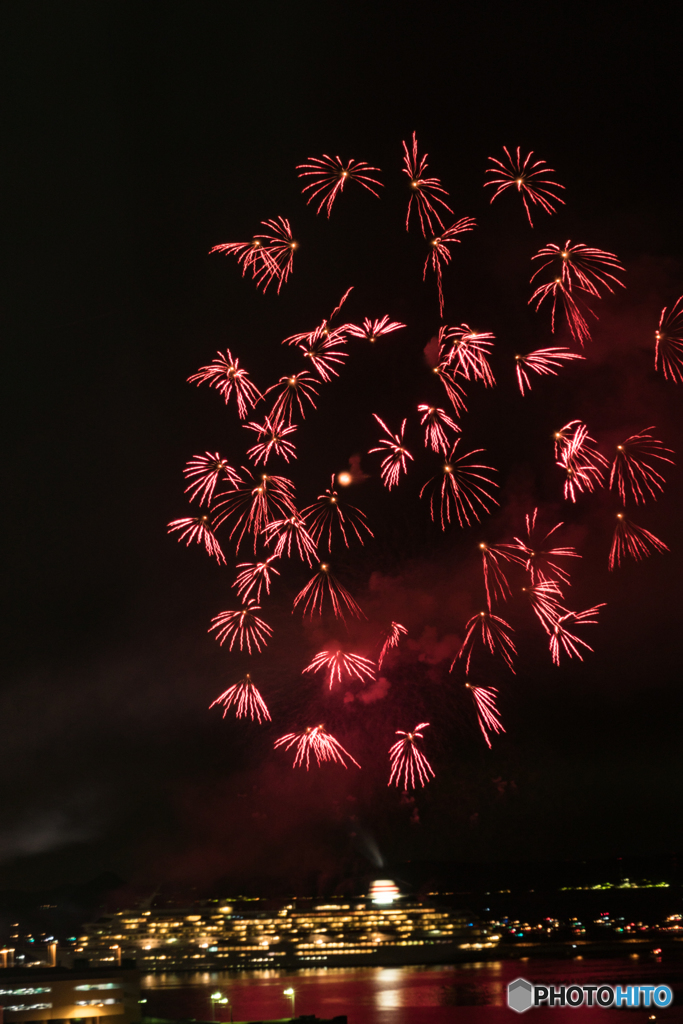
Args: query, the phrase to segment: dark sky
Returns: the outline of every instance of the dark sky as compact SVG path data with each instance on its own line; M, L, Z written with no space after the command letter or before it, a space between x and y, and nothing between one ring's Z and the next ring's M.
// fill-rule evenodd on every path
M680 390L652 372L653 334L661 308L683 292L678 126L681 96L677 43L664 6L629 2L599 12L591 5L341 4L124 3L4 5L3 376L5 512L2 720L3 831L0 840L0 886L54 884L112 870L134 883L225 877L301 887L348 872L355 858L476 860L666 854L681 850L680 537L681 473L671 467L664 497L633 516L669 544L672 553L607 573L614 498L603 492L572 507L561 502L561 476L553 464L551 432L573 417L585 418L604 450L651 423L668 446L683 449ZM421 283L423 244L416 230L406 235L401 143L414 129L452 197L456 216L475 215L480 226L460 245L445 279L447 323L470 322L496 333L495 392L473 385L464 429L468 447L483 447L501 475L501 508L479 527L440 535L416 495L430 462L422 453L411 484L390 498L377 483L377 461L363 456L368 479L350 497L369 514L378 539L337 562L342 576L371 618L352 638L368 654L384 621L404 616L412 641L388 673L389 690L370 703L321 694L321 681L300 679L300 669L338 630L302 628L287 603L307 576L294 565L264 614L277 631L266 655L252 660L223 651L205 631L212 616L231 606L233 572L166 536L165 523L186 513L181 467L195 452L218 448L239 464L244 446L238 421L213 392L186 384L186 377L228 344L263 388L291 369L281 338L316 325L350 284L349 319L388 314L409 327L371 350L358 342L340 378L321 392L320 416L298 432L300 501L312 501L347 460L376 443L371 411L395 421L432 395L422 352L439 325L434 282ZM499 687L507 732L488 752L476 730L462 682L446 672L467 618L482 606L476 544L509 539L536 503L584 557L574 570L573 607L607 601L585 660L552 668L543 638L519 598L510 612L521 650L516 677L485 660L479 682ZM617 253L627 269L628 290L603 303L585 365L539 383L524 401L515 393L512 354L553 343L547 316L527 309L529 257L543 244L568 238ZM568 203L552 220L540 214L532 232L512 195L490 207L481 186L486 159L506 145L530 148L556 168ZM260 219L289 216L300 244L294 275L280 295L261 295L230 260L206 255L212 244L251 237ZM323 152L367 160L383 169L384 200L349 190L327 223L302 201L294 165ZM364 765L363 771L294 772L270 747L277 736L321 716ZM431 721L426 743L438 779L411 804L386 787L386 752L396 728L411 728L417 715ZM208 703L246 670L254 672L276 720L266 730L207 712Z

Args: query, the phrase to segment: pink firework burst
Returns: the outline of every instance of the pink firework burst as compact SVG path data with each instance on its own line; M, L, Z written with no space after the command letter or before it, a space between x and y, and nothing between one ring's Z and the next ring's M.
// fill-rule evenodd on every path
M244 601L252 594L255 601L260 602L262 590L265 586L266 594L270 594L271 574L280 575L278 571L272 566L272 562L276 560L276 555L272 555L262 561L255 563L239 563L236 568L242 570L237 576L235 581L232 585L236 588L238 596Z
M367 318L364 319L362 327L351 324L344 325L344 329L348 335L366 340L372 343L376 342L378 338L384 336L397 330L405 328L407 325L397 322L390 322L389 317L385 316L381 319L376 319L373 321Z
M337 367L342 365L349 354L345 349L347 342L344 327L329 329L325 323L312 331L292 336L284 341L289 344L297 344L306 359L310 359L311 364L323 382L329 382L333 376L340 375Z
M310 565L318 557L315 542L306 527L306 522L300 513L296 512L290 516L269 523L263 528L267 543L275 542L274 556L278 558L284 555L292 557L292 545L294 544L299 557Z
M571 335L576 342L582 345L586 342L591 340L589 325L572 294L570 288L563 283L561 278L557 277L552 281L538 287L529 300L529 304L536 303L535 308L537 312L546 300L551 300L551 330L555 332L558 305L564 313Z
M341 684L344 678L351 680L355 679L364 684L375 680L376 673L374 663L367 658L354 654L346 654L338 650L336 651L323 651L317 654L308 666L304 669L302 673L316 673L324 670L327 674L328 687L331 691L335 683Z
M624 505L629 491L636 504L646 501L646 492L653 498L658 498L658 492L662 492L665 479L647 459L655 459L674 465L673 460L666 456L674 453L649 433L655 427L649 427L616 446L616 454L612 464L609 483L610 489L615 485Z
M559 447L559 456L556 463L565 471L564 499L576 502L578 495L584 492L594 492L597 487L604 486L604 474L609 461L595 448L595 441L590 436L586 425L576 420L576 425L573 431L565 435ZM561 432L555 435L556 441Z
M609 569L613 570L617 567L627 558L632 558L636 561L640 561L654 553L661 553L669 550L667 545L645 529L628 520L623 512L616 515L617 522L609 557Z
M440 315L443 319L444 302L443 291L443 270L450 262L452 258L450 246L461 241L458 236L473 229L476 225L476 219L469 217L463 217L450 227L433 236L429 242L430 250L425 262L423 270L423 280L426 280L427 271L430 265L436 276L438 289Z
M360 607L351 595L332 574L328 563L321 563L318 571L294 599L294 608L301 604L304 616L311 618L314 614L322 615L326 597L329 602L335 617L345 620L345 612L356 618L366 618Z
M259 691L253 683L251 676L247 672L246 676L223 693L210 705L209 710L218 704L223 706L223 718L225 718L228 710L234 706L236 718L248 717L260 724L264 721L271 721L271 717L267 707Z
M296 450L294 445L285 439L298 429L295 425L286 426L283 420L274 420L267 416L262 425L254 422L244 424L245 428L257 432L259 442L247 451L247 455L257 466L261 461L265 465L272 455L280 456L287 462L296 457Z
M506 601L512 594L511 588L507 578L500 564L502 562L524 563L524 559L513 551L508 550L509 545L494 546L481 542L479 546L482 556L482 564L488 609L492 610L492 605L497 601Z
M408 634L407 628L397 622L392 621L388 629L383 633L384 641L380 651L377 664L378 670L381 670L382 665L387 653L391 650L396 649L402 637Z
M186 540L187 547L192 543L203 544L209 555L216 558L219 563L225 564L225 558L219 543L214 533L215 524L212 525L210 518L206 515L177 519L168 524L168 534L181 531L178 540Z
M320 195L321 200L316 212L319 214L325 205L328 218L337 195L341 193L348 182L356 181L375 196L379 198L379 194L372 186L383 187L382 183L371 176L369 172L379 172L380 168L374 167L363 161L350 160L345 165L339 156L333 157L324 154L322 158L308 157L309 163L297 165L300 178L313 178L302 189L304 196L308 191L307 202L309 204Z
M488 491L487 487L499 487L497 483L485 474L496 470L492 467L468 460L485 449L477 449L454 458L460 439L457 438L443 466L441 474L430 479L420 491L420 498L432 484L432 492L430 498L430 511L432 520L436 522L435 505L438 495L440 500L440 518L442 529L446 530L446 523L450 523L452 514L456 515L460 526L471 525L472 521L479 521L482 513L490 511L490 506L499 504Z
M593 652L593 648L580 638L569 632L567 626L597 624L597 617L600 608L604 606L604 602L589 609L579 612L566 612L563 616L559 617L555 623L550 636L550 647L553 663L559 666L561 651L571 657L576 657L583 660L580 648Z
M503 619L487 611L481 611L470 619L466 625L466 634L461 647L451 665L451 672L459 659L466 658L465 672L469 674L471 661L474 650L478 642L482 644L494 655L499 654L513 673L515 673L512 660L517 651L510 634L515 630Z
M539 582L554 580L561 580L566 584L570 583L569 573L554 559L568 557L577 558L581 557L573 546L549 547L548 542L555 532L563 526L562 522L555 525L544 535L540 537L537 528L538 507L526 516L527 539L514 538L514 544L505 546L509 551L518 552L518 556L525 568L529 572L532 586Z
M557 375L562 366L563 362L586 359L582 355L574 353L564 347L549 347L551 348L540 349L525 355L516 355L516 375L521 394L525 395L525 388L531 391L531 384L528 374L529 370L540 375Z
M308 727L300 732L287 734L276 741L274 745L274 750L283 746L286 751L295 748L294 768L304 766L309 770L311 758L314 757L318 766L325 762L334 762L348 768L345 758L360 768L358 763L349 752L345 750L337 740L325 730L323 724L313 727Z
M422 730L428 727L430 723L424 722L419 724L410 732L396 730L396 735L403 738L396 741L389 750L391 765L391 771L388 785L402 786L403 790L415 789L417 784L424 786L435 774L431 766L422 752L417 746L417 742L424 739Z
M386 456L381 463L381 477L385 486L390 490L400 482L401 473L407 472L407 460L413 461L413 457L404 445L404 434L407 420L404 419L398 433L393 434L381 418L373 413L374 418L386 434L386 438L380 438L377 448L369 450L369 454L379 452Z
M446 456L450 447L450 440L445 432L445 428L460 434L461 430L457 423L441 409L437 407L422 404L417 407L420 414L422 412L421 425L425 427L425 447L431 447L433 451L440 453Z
M275 519L295 514L294 497L294 485L288 478L263 473L255 475L242 466L245 476L240 478L240 483L227 492L222 492L218 495L214 510L216 514L216 527L227 521L232 521L231 539L237 534L236 551L238 551L246 534L252 533L255 552L259 537L267 524Z
M220 481L235 486L239 484L240 476L218 452L212 453L207 451L202 455L198 455L189 460L184 470L184 476L189 482L185 492L189 494L190 500L198 499L200 504L211 503L215 489Z
M495 379L488 361L496 337L490 332L482 333L473 332L467 324L463 324L458 327L441 327L438 338L441 358L446 365L454 367L467 380L480 380L487 386L495 386Z
M316 406L314 398L319 394L315 385L318 381L306 370L297 373L281 377L278 383L266 390L266 395L273 391L277 393L269 418L271 421L291 424L296 407L305 419L304 398L315 410Z
M453 211L440 196L448 196L448 192L443 188L439 179L434 177L425 177L428 153L420 157L418 151L418 145L415 132L412 133L412 146L410 152L405 141L403 142L404 156L403 172L408 176L411 190L406 219L406 230L408 230L411 211L414 203L417 209L421 229L424 236L436 234L435 223L443 230L443 221L434 204L438 204L452 215Z
M529 203L540 206L547 214L553 214L558 203L564 205L564 201L556 190L565 188L547 175L555 174L553 168L549 167L544 160L536 160L532 162L533 150L522 160L521 147L517 147L514 157L504 145L505 161L489 157L489 161L495 166L486 168L485 173L495 176L484 182L484 186L497 188L491 199L491 203L508 188L515 188L521 196L530 225L533 226Z
M567 610L562 606L563 594L556 580L544 580L523 589L529 599L531 607L546 632L551 635L555 626L561 617L560 613Z
M258 287L263 287L264 293L273 281L277 281L277 293L287 280L293 266L293 257L298 245L293 237L289 221L285 218L279 217L261 222L262 226L268 230L256 234L250 243L227 243L214 246L209 253L223 253L227 255L235 255L242 267L243 276L249 268Z
M324 494L318 496L316 502L302 510L301 516L306 520L311 536L317 546L326 535L327 548L331 552L333 532L339 531L347 548L349 544L347 529L352 530L358 540L364 545L364 532L373 537L373 532L367 524L365 514L359 509L340 500L338 493L334 486L336 476L332 474L330 487L325 490Z
M658 327L655 336L656 341L655 350L655 370L661 369L665 378L675 383L683 383L683 296L680 296L669 311L666 306L662 310Z
M564 286L571 292L575 288L597 298L602 297L600 289L603 288L614 294L614 285L625 287L624 283L611 271L626 272L615 254L579 243L573 244L568 240L563 247L551 243L542 248L532 259L545 259L545 261L533 275L531 281L547 267L553 267L554 275L558 273Z
M239 642L239 650L247 649L250 654L254 651L260 652L262 647L266 646L273 630L261 619L256 616L255 612L260 610L260 606L253 600L247 600L240 610L223 612L213 618L208 632L216 631L216 638L222 647L224 642L229 641L229 651Z
M447 395L453 406L456 415L459 415L467 410L464 399L465 395L464 388L456 381L457 370L450 367L448 361L442 361L438 366L434 367L432 371L438 378L444 387Z
M248 371L239 368L239 360L233 357L228 348L224 356L219 350L213 362L199 369L197 373L190 376L187 382L205 383L219 391L227 404L233 392L237 403L238 414L241 419L246 418L250 409L255 407L258 402L263 398L262 394L248 378Z
M479 727L489 748L491 748L491 743L489 733L492 732L497 734L505 732L496 704L498 690L493 687L488 688L474 686L469 683L464 683L472 695L476 710Z

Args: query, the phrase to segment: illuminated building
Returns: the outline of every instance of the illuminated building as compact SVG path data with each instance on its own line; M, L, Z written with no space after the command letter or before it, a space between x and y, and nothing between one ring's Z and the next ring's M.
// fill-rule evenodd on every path
M26 968L15 970L0 970L0 1004L3 1008L5 1024L50 1021L54 1024L64 1021L95 1024L104 1017L116 1018L111 1024L138 1024L141 1019L139 976L135 969L108 968L77 970L56 967L52 968Z

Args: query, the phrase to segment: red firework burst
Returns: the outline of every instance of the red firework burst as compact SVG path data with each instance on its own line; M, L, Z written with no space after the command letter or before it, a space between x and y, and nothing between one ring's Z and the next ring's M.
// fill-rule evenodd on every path
M549 167L544 160L532 161L533 150L522 161L521 154L521 147L517 147L515 157L510 153L507 147L503 147L506 159L502 161L492 157L488 159L494 166L486 169L485 173L496 176L484 182L484 187L494 186L496 190L491 199L491 203L508 188L515 188L521 196L530 225L533 227L530 209L527 200L533 205L539 205L547 214L553 214L558 203L564 205L564 200L553 190L564 189L562 185L547 176L554 173L553 168Z
M246 534L252 533L255 552L258 540L266 525L278 517L282 518L296 513L294 502L294 485L289 479L264 473L256 475L242 467L245 476L240 478L240 483L231 490L219 493L214 509L216 516L216 528L228 520L232 520L231 539L237 534L236 549L237 553Z
M259 603L262 590L265 586L266 594L270 594L271 574L280 575L278 571L271 564L277 556L273 555L258 563L241 563L237 565L237 569L242 569L232 586L236 588L238 596L244 601L255 591L252 598Z
M240 610L223 612L213 618L209 631L216 631L216 638L222 646L225 641L229 640L229 651L238 641L240 650L247 649L250 654L254 651L260 652L263 646L266 646L273 630L261 619L254 614L261 607L253 600L247 600Z
M335 738L325 730L323 724L313 727L309 727L298 733L289 733L277 740L274 745L274 750L282 746L286 751L295 746L295 758L293 764L294 768L304 766L309 770L311 757L314 757L318 766L325 762L336 762L347 768L345 757L360 769L358 762L347 752Z
M252 681L251 676L247 672L246 676L223 693L209 706L209 710L218 704L223 706L223 718L225 718L229 708L234 706L236 718L248 717L260 724L264 721L271 721L271 717L267 707L260 693Z
M539 582L559 579L568 585L570 580L568 571L556 563L555 559L567 557L581 558L573 546L548 547L547 543L554 533L563 526L562 522L555 525L544 536L539 537L536 527L538 508L535 508L531 514L526 515L527 536L525 540L515 537L513 545L503 545L509 550L519 552L519 557L525 568L529 572L532 586Z
M389 628L384 634L384 641L379 654L377 665L379 671L381 668L386 655L388 651L397 648L402 636L408 635L408 629L399 623L392 621Z
M341 684L345 676L350 680L355 679L364 684L375 680L375 667L373 662L366 658L355 654L346 654L338 651L323 651L317 654L307 667L303 669L303 673L326 671L329 689L331 690L335 683Z
M501 618L487 611L481 611L470 619L466 625L466 634L461 647L451 665L451 672L458 660L466 658L465 672L469 674L471 661L475 646L479 640L493 655L499 654L514 674L512 659L516 653L516 648L510 634L514 631L510 625Z
M556 317L558 305L565 315L570 332L575 341L583 346L584 342L591 341L591 336L589 326L569 288L563 284L562 279L558 277L551 281L538 287L529 300L529 304L536 302L535 308L537 312L544 301L551 300L551 328L554 334L556 323Z
M672 450L665 448L661 442L647 432L655 427L649 427L616 446L616 454L612 464L609 485L611 489L615 484L622 502L626 505L626 496L629 491L636 504L646 501L646 492L653 498L658 498L658 492L662 492L665 478L646 460L654 458L673 465L673 460L661 453L673 454Z
M592 652L593 648L580 638L569 632L566 626L575 624L586 625L597 624L597 617L600 608L604 606L604 602L582 612L569 612L558 618L553 628L550 638L550 647L553 663L559 666L560 662L560 655L563 651L570 657L576 657L583 661L580 647Z
M466 323L456 327L441 327L439 334L440 357L446 365L453 366L467 380L482 380L486 387L495 385L495 380L488 361L496 337L491 333L474 333Z
M258 287L262 286L264 293L274 280L278 282L277 293L288 278L293 266L293 255L299 244L293 238L290 223L286 218L279 217L261 222L266 231L256 234L250 243L227 243L215 246L210 250L210 254L218 252L228 255L236 255L242 267L243 276L249 268Z
M188 547L192 542L203 544L209 555L216 558L219 563L226 564L224 555L214 532L214 526L207 515L183 518L175 520L168 524L168 534L181 531L178 540L185 540Z
M424 755L417 745L417 741L424 739L422 731L430 724L426 722L418 724L411 732L396 731L396 735L403 738L396 741L390 749L391 772L388 785L402 786L404 790L416 789L416 782L423 786L435 775L434 771Z
M373 321L367 318L364 319L362 327L351 324L344 325L344 330L351 336L363 339L373 343L380 337L406 327L406 325L398 322L390 322L389 317L385 316L381 319L376 319Z
M219 482L224 482L230 485L238 485L241 477L218 452L212 453L207 451L202 455L198 455L189 460L184 470L184 476L190 482L185 490L189 495L190 500L198 499L200 505L205 503L210 504L216 487Z
M570 291L577 289L597 298L602 297L600 289L603 288L613 294L615 285L625 287L624 283L611 272L615 270L624 273L624 269L616 255L581 243L572 244L569 239L563 247L551 243L542 248L532 259L542 259L546 260L532 276L531 282L546 268L552 266L554 274L559 273L563 284Z
M323 382L329 382L333 376L339 376L338 366L343 365L344 360L348 358L348 353L345 349L347 341L344 327L329 329L325 323L313 331L291 336L282 343L297 344L306 359L310 359L311 363Z
M328 599L335 617L345 620L344 611L356 618L366 618L360 607L351 595L332 574L328 563L321 563L318 571L294 599L294 609L301 603L304 616L311 618L315 614L322 615L326 597Z
M655 370L661 369L665 378L675 383L683 383L683 296L680 296L669 311L666 307L662 310L658 327L655 336L656 340L655 353Z
M264 423L260 424L253 422L245 424L245 428L257 432L259 442L247 451L247 455L257 466L261 461L265 465L272 455L281 456L287 463L292 458L296 458L296 450L294 444L284 439L298 429L295 425L285 426L284 420L278 421L266 416Z
M456 439L440 475L432 477L423 487L420 492L420 498L428 488L433 485L430 500L430 511L432 520L436 522L435 511L435 503L438 495L440 499L440 518L442 529L446 530L446 522L450 523L452 514L456 515L460 526L471 525L472 521L479 521L482 512L490 512L490 504L499 504L487 491L486 487L499 487L497 483L486 476L485 472L495 472L495 468L482 464L466 461L485 449L478 449L464 454L458 458L454 458L460 439Z
M557 463L565 472L564 494L565 500L576 502L578 495L584 492L594 492L597 487L604 486L604 474L609 461L595 449L595 441L589 435L586 425L578 421L573 421L576 425L570 433L563 434L567 427L556 433L556 451L558 438L562 437Z
M452 256L449 246L461 242L459 235L471 230L476 226L476 219L469 217L463 217L449 228L444 230L440 234L436 234L429 240L430 251L425 261L423 272L423 280L426 280L426 275L430 264L437 278L440 314L443 319L444 304L442 275L444 268L450 263Z
M230 397L234 393L236 399L239 418L244 419L248 415L249 409L253 408L264 396L248 378L248 371L239 368L239 360L233 358L231 352L227 348L225 356L219 351L213 362L199 369L197 373L190 376L187 382L205 383L219 391L227 404Z
M407 472L407 460L413 460L413 456L404 446L404 433L407 420L404 419L398 433L393 434L381 418L377 414L372 415L386 434L387 438L380 438L377 448L369 450L369 454L379 452L386 455L381 464L381 477L384 484L389 490L399 483L401 474Z
M617 522L609 557L609 569L613 570L617 567L627 558L632 558L636 561L640 561L654 553L659 553L670 550L667 545L645 529L628 520L623 512L616 515Z
M308 177L314 179L303 187L302 191L305 196L308 191L307 203L310 204L317 196L322 195L317 211L318 215L325 205L329 219L336 196L342 192L349 181L356 181L375 196L379 198L379 194L372 186L384 187L381 182L370 176L370 172L380 172L379 168L371 166L363 161L350 160L345 165L339 156L333 157L324 154L322 158L308 157L309 163L297 165L300 179Z
M431 447L433 451L447 455L450 447L450 440L447 435L444 428L460 433L461 429L454 420L438 407L422 404L417 406L419 414L422 412L421 425L425 427L425 447Z
M315 410L316 404L313 397L319 394L314 384L318 382L309 372L304 370L296 374L281 377L278 383L268 388L265 394L275 391L277 395L269 416L270 421L291 424L296 406L301 415L305 419L303 399L307 400Z
M335 526L339 531L347 548L349 547L347 528L352 530L361 544L364 544L363 530L373 538L373 532L367 524L365 514L357 508L340 501L338 494L334 487L336 475L332 474L330 487L325 490L324 494L318 496L316 502L302 510L301 516L306 520L310 534L316 545L320 544L322 537L326 535L328 551L332 551L332 538Z
M582 355L574 353L564 347L550 347L532 352L525 355L516 355L516 374L521 394L525 395L525 387L531 391L531 384L528 374L528 370L541 375L557 375L562 366L563 362L586 359Z
M456 378L457 370L451 369L447 361L438 363L440 364L433 368L432 372L436 375L443 385L448 397L452 404L456 415L459 415L467 410L464 400L465 392L462 386L457 382Z
M496 704L498 690L492 687L488 688L474 686L469 683L464 684L471 691L477 714L478 723L487 745L491 749L489 731L497 734L505 732Z
M514 562L523 564L524 560L515 552L508 549L510 545L494 546L481 542L479 546L482 556L482 564L488 609L491 610L494 602L498 600L504 602L512 595L511 587L500 565L500 561Z
M528 587L522 588L529 599L532 609L546 632L551 634L560 618L560 613L567 611L562 605L563 595L558 584L555 580L545 580Z
M406 221L406 230L408 230L411 211L415 202L423 236L436 235L435 224L443 229L443 220L434 205L436 203L452 214L452 210L440 196L448 196L448 192L443 188L439 179L434 177L425 177L428 153L420 157L418 153L418 145L415 132L412 133L412 146L410 152L405 141L403 142L404 156L404 166L403 171L409 178L411 193L408 205Z
M292 544L295 544L299 557L310 565L318 557L315 542L306 527L305 521L301 514L295 512L293 515L268 523L264 528L265 539L269 543L275 541L274 557L292 556Z

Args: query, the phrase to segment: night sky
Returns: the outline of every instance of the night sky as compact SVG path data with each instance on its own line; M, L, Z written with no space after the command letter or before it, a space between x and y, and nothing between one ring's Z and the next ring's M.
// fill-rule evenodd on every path
M26 2L3 7L5 117L3 130L4 566L0 887L49 885L113 871L132 884L229 879L227 888L332 889L347 875L407 860L473 861L668 855L683 851L681 749L681 469L668 466L665 494L632 517L667 542L672 552L607 573L615 499L606 491L567 506L553 458L552 431L574 417L585 419L603 449L648 426L682 458L681 390L653 371L654 333L661 308L683 292L679 130L681 93L678 45L664 4L589 5L313 4ZM228 345L263 389L291 370L294 354L278 342L321 321L351 284L346 319L389 316L409 326L372 347L356 341L339 379L321 387L319 414L299 429L297 479L304 505L358 454L368 478L350 487L348 498L368 513L377 541L336 560L340 575L371 618L350 635L370 655L380 626L393 618L408 624L411 638L372 694L348 687L330 696L300 669L341 629L303 626L289 611L307 570L293 564L264 612L276 635L259 660L229 653L206 633L211 617L233 605L232 572L165 534L167 521L188 514L181 468L196 452L218 449L239 466L246 445L237 418L214 391L185 383L188 376ZM435 282L422 283L423 241L416 228L406 235L401 142L414 131L451 196L455 215L478 218L445 274L446 320L495 332L495 391L471 384L463 441L499 469L501 505L482 525L440 533L416 493L431 473L413 412L418 401L436 399L423 350L440 327ZM519 597L510 613L520 649L516 676L484 659L477 682L498 687L507 734L485 747L460 679L447 674L467 619L484 605L477 544L511 539L536 503L549 527L564 519L563 542L577 545L570 606L606 603L599 625L584 632L595 653L554 669L542 633ZM513 354L568 341L528 308L530 257L544 244L569 238L618 253L629 288L601 304L586 363L538 381L524 401L515 389ZM556 169L568 202L552 219L539 212L532 232L514 195L490 205L482 186L486 160L506 146L532 149ZM231 259L206 254L215 243L251 238L262 218L288 216L300 243L293 275L280 294L260 294ZM294 166L322 152L363 159L382 168L383 200L349 188L327 221L302 199ZM272 741L310 719L323 720L365 767L293 773ZM425 744L438 778L411 803L387 785L387 751L394 733L428 719ZM388 496L379 483L372 411L394 423L409 414L417 464L403 490ZM274 725L261 729L206 708L248 669L271 706Z

